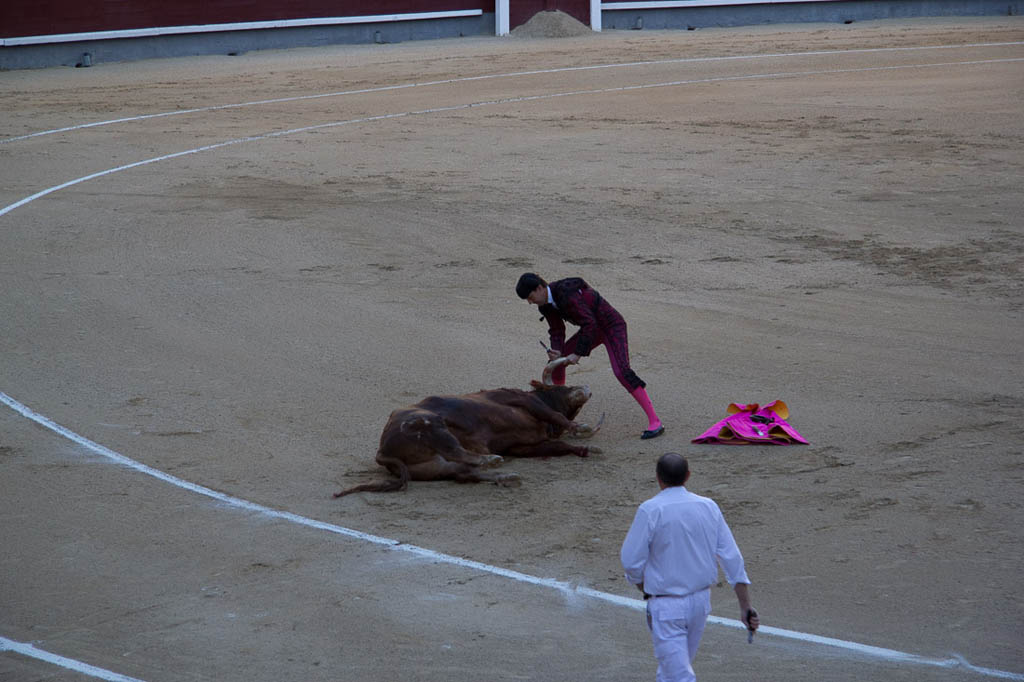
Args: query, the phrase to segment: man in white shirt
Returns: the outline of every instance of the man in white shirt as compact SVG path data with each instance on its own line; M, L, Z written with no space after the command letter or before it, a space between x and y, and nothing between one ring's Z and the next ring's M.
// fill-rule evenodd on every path
M690 475L687 459L676 453L665 453L657 462L656 473L661 492L640 505L622 546L620 557L627 580L639 588L647 601L647 619L658 664L657 682L694 682L696 678L692 666L708 616L711 612L710 587L717 582L720 564L739 601L741 620L752 633L759 625L757 614L751 607L743 558L718 506L713 500L688 492L684 486Z

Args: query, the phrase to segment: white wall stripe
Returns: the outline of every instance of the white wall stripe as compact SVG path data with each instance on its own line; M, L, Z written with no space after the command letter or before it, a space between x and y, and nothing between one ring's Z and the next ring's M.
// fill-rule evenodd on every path
M67 42L88 41L216 32L256 30L302 27L394 22L466 17L483 15L483 9L445 11L401 14L307 18L286 20L241 22L214 24L151 27L134 29L0 38L0 47L7 47Z
M357 539L415 555L434 562L449 564L511 579L523 583L557 590L567 597L579 595L640 611L646 609L643 601L600 591L551 578L542 578L413 545L267 507L195 484L131 459L79 435L31 409L1 391L0 401L22 416L87 449L116 463L194 493L205 496L235 508L307 527ZM1024 674L976 666L959 656L947 659L935 659L901 651L769 626L758 629L760 633L831 647L891 662L943 668L962 668L979 674L998 678L1024 681ZM709 616L709 622L739 629L745 628L738 620Z
M328 93L261 100L148 114L70 126L1 139L0 144L4 144L36 137L114 124L139 121L156 118L270 104L283 103L412 88L451 84L463 82L570 72L671 64L719 62L758 59L767 59L866 53L997 47L1024 45L1024 41L928 46L869 48L789 53L776 53L671 59L570 67L486 75L386 86Z
M38 648L31 644L14 641L0 636L0 652L9 651L45 662L86 675L111 682L144 682L139 679L123 675L79 661L54 654Z
M606 10L664 9L673 9L691 7L702 7L748 5L755 4L762 5L836 1L839 0L652 0L648 1L638 0L637 1L615 2L605 2L601 3L601 9Z

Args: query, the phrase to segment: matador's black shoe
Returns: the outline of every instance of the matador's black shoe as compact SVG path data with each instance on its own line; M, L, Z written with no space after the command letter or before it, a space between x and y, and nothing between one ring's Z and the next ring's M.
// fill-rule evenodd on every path
M657 429L649 430L645 430L641 436L641 439L650 439L655 438L661 435L666 431L664 425L660 425Z

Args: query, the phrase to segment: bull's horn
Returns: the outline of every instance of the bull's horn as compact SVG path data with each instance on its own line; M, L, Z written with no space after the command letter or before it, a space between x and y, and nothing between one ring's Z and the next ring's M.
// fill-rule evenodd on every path
M553 386L552 374L555 369L569 363L569 357L559 357L549 362L545 367L542 373L542 381L545 386Z
M605 419L606 412L602 414L596 425L592 427L586 424L580 424L573 435L580 438L589 438L595 435L600 429Z

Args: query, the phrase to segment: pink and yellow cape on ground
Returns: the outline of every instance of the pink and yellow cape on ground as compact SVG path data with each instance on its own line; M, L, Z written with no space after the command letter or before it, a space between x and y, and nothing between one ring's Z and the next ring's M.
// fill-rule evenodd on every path
M756 444L771 445L809 444L786 420L789 416L788 406L782 400L776 400L763 406L756 404L730 404L727 409L729 416L724 418L691 442L698 443L714 443L740 445Z

